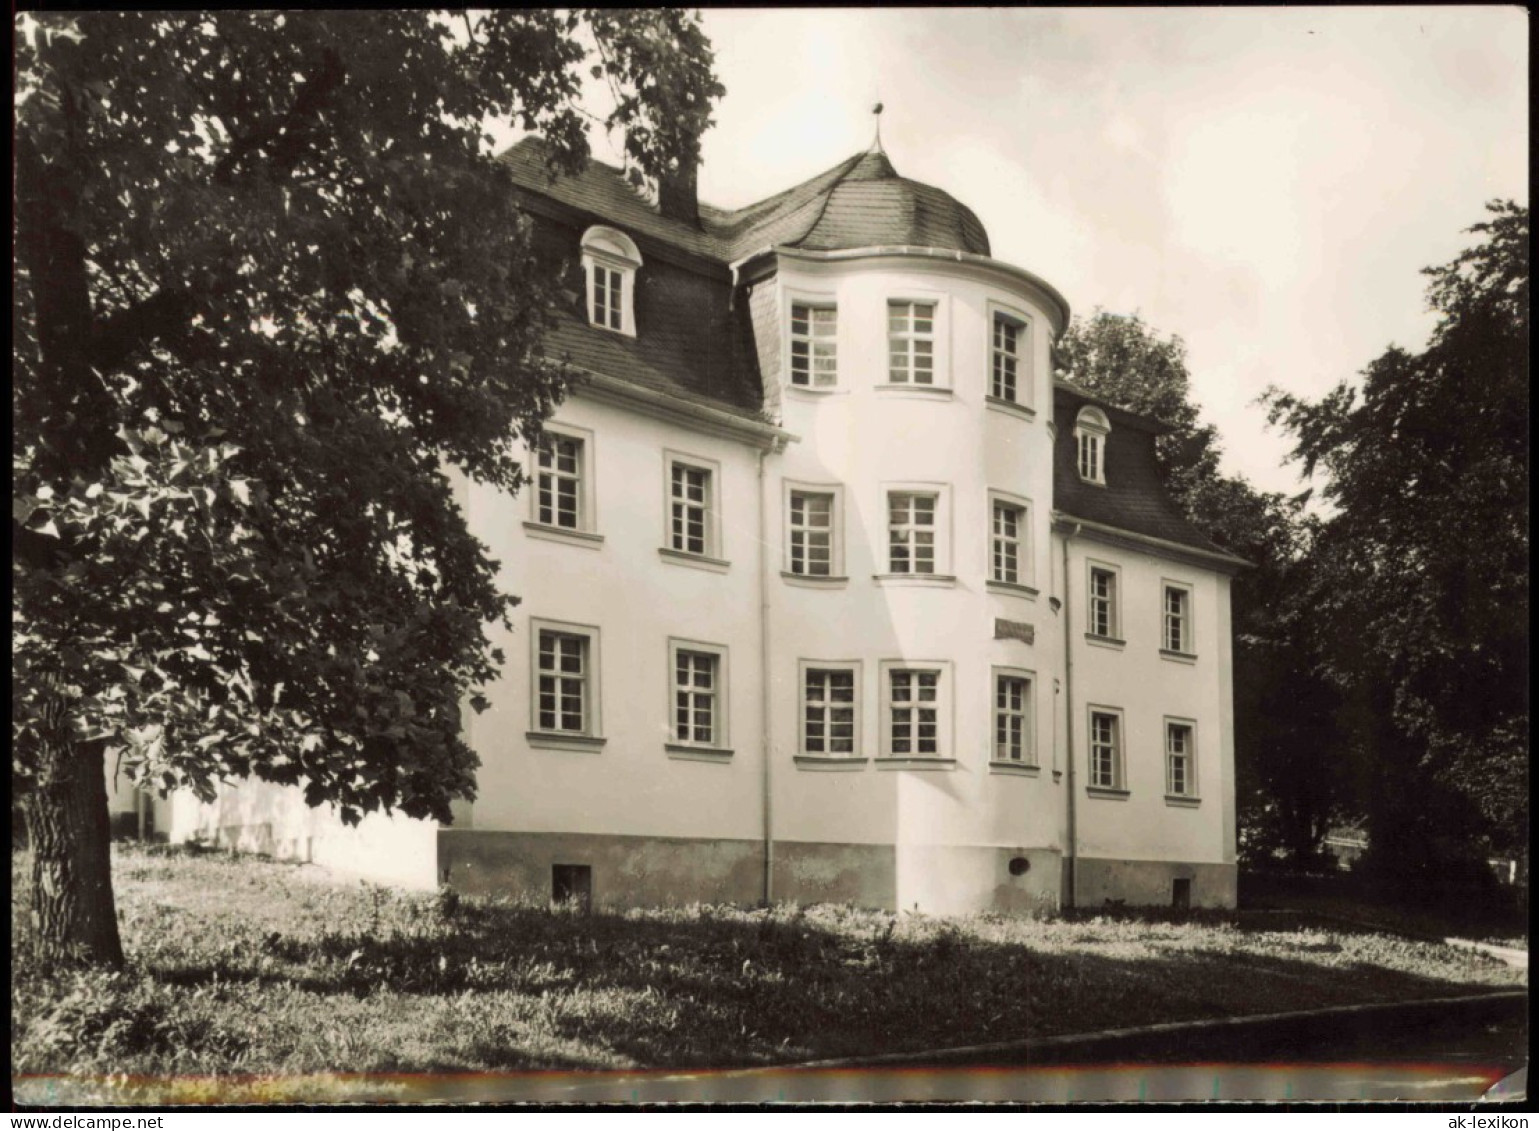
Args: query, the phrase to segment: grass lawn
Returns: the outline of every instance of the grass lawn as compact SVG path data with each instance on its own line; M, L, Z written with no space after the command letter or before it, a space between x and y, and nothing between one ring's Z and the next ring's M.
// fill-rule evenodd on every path
M1478 892L1456 906L1440 908L1404 908L1376 900L1370 887L1352 875L1300 876L1241 872L1239 897L1246 908L1285 909L1326 919L1344 920L1383 930L1435 939L1452 937L1486 942L1527 950L1527 910L1510 889L1498 889L1483 900Z
M757 1065L981 1043L1158 1022L1477 992L1526 985L1526 975L1473 952L1367 932L1314 926L1281 915L1117 915L1048 920L983 916L955 920L827 906L754 909L720 906L584 915L561 909L404 893L333 877L317 867L122 845L113 849L118 902L130 968L122 974L51 975L27 961L26 928L13 906L12 1075L93 1075L92 1094L123 1099L346 1097L350 1083L336 1073L453 1073L503 1070ZM39 1081L16 1080L18 1100L36 1102ZM13 856L13 888L23 879L24 857Z

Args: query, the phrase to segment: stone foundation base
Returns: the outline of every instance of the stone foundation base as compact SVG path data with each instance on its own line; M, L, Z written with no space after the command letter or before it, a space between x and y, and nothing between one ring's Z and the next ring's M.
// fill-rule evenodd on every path
M1189 908L1232 909L1236 906L1236 864L1192 863L1088 858L1082 857L1074 861L1075 881L1075 906L1085 911L1111 905L1173 907L1179 896L1177 881L1185 881L1185 898Z
M762 896L762 846L758 841L663 838L567 833L521 833L486 830L439 829L437 843L440 882L467 894L545 901L558 894L556 869L587 868L586 894L593 907L636 907L681 905L692 903L753 903Z
M576 896L594 907L676 906L694 902L748 904L760 902L764 894L764 859L762 842L563 833L534 833L441 829L437 835L439 880L464 893L538 901ZM982 911L1026 913L1052 912L1058 908L1061 879L1060 853L1052 849L990 846L880 845L777 841L773 847L772 901L795 903L842 903L889 910L916 908L927 913L960 914Z

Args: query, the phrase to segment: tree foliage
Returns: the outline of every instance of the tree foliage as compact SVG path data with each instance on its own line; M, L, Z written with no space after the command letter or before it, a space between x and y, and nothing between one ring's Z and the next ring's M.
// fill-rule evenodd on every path
M1324 476L1323 494L1333 508L1316 545L1318 582L1313 597L1320 618L1335 627L1326 660L1338 683L1374 706L1363 710L1359 731L1377 762L1394 770L1374 791L1379 817L1372 837L1397 853L1415 853L1432 842L1431 826L1466 840L1484 831L1502 848L1514 848L1527 840L1528 626L1528 212L1511 202L1492 202L1488 219L1468 230L1483 239L1446 266L1427 269L1429 306L1441 316L1427 348L1418 354L1393 346L1365 369L1360 385L1344 382L1314 403L1273 389L1269 394L1271 419L1291 433L1302 472Z
M718 86L697 20L675 11L525 11L468 16L415 11L35 14L24 19L17 44L14 512L13 784L24 795L103 742L131 778L209 795L218 780L248 775L304 786L310 802L335 801L347 820L385 807L446 820L451 797L472 795L475 757L460 737L460 706L501 662L485 633L514 603L456 504L445 469L512 492L523 481L512 443L535 433L561 392L563 373L540 350L554 295L535 264L510 180L491 152L485 122L499 116L547 136L556 165L574 169L587 157L581 87L591 69L617 96L608 118L640 172L656 177L694 159Z

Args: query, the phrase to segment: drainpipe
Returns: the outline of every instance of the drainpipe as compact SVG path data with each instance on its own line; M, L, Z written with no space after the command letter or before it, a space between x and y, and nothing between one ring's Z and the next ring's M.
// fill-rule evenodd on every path
M773 897L772 778L771 703L771 657L767 530L767 489L766 460L768 449L760 448L758 464L759 486L758 532L759 602L759 628L761 644L761 675L760 704L762 783L763 860L763 899L767 906Z
M1075 893L1077 879L1076 760L1074 745L1074 723L1075 713L1072 676L1072 636L1074 624L1070 599L1071 588L1069 547L1071 538L1079 535L1083 527L1077 523L1072 532L1064 535L1062 560L1064 647L1064 680L1066 707L1066 751L1068 792L1067 813L1067 882L1064 902L1067 909L1072 909L1076 906Z

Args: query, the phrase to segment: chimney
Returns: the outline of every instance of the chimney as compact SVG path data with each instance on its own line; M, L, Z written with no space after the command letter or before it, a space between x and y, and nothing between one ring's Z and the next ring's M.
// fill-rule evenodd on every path
M662 215L695 227L699 226L698 189L697 185L698 175L697 164L692 161L682 161L676 170L661 177L658 184L658 206Z

